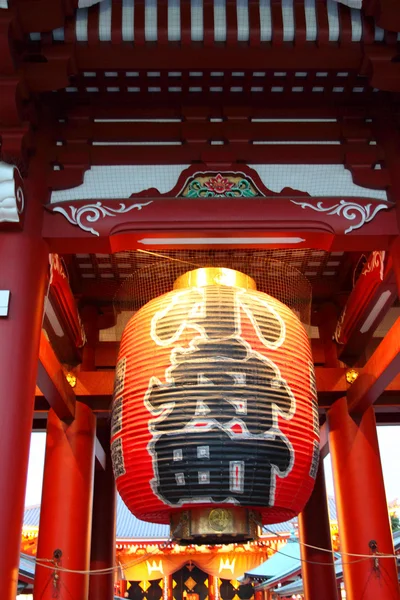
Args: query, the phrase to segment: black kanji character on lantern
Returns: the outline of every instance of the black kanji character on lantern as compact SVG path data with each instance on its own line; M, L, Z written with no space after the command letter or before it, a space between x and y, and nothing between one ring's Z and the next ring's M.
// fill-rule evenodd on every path
M174 357L175 365L169 370L169 384L153 383L146 398L146 403L153 414L162 414L160 420L155 420L152 424L153 431L159 433L173 432L183 428L195 419L203 419L225 425L234 420L240 420L248 433L256 435L268 431L273 425L274 414L278 408L281 413L289 417L293 408L294 398L286 382L280 378L278 369L271 361L252 351L246 343L238 338L227 341L200 340L192 352L177 352ZM168 410L168 417L163 413L163 409Z
M244 505L267 506L273 496L275 482L274 473L284 474L291 468L292 456L286 439L281 435L277 434L269 439L264 437L260 438L234 439L225 431L220 428L204 432L193 432L188 436L185 432L159 436L154 445L154 452L157 459L158 478L156 492L166 501L171 504L177 504L195 498L208 498L215 502L222 502L231 498Z
M159 314L152 324L152 336L158 345L170 345L176 337L177 332L182 331L185 327L189 329L202 330L203 335L208 339L230 339L240 334L240 320L239 311L245 313L251 321L258 336L266 347L274 348L283 341L285 332L285 323L279 314L264 300L256 295L249 296L246 290L214 286L200 289L192 289L181 292L171 303L169 307ZM214 326L218 321L218 327Z
M148 426L154 437L149 446L153 459L155 477L153 489L161 499L171 504L177 504L202 498L217 502L233 499L243 505L264 506L273 505L276 475L286 476L291 469L294 458L292 446L279 429L278 414L287 419L291 418L295 409L295 399L289 387L272 360L253 350L248 342L241 337L240 318L245 314L252 324L256 335L265 347L276 348L284 341L285 326L281 318L264 300L246 296L246 290L212 287L183 293L162 313L152 322L152 337L157 344L171 346L176 342L185 328L195 330L195 336L187 347L171 347L171 367L166 371L166 384L152 377L145 399L145 404L154 417Z

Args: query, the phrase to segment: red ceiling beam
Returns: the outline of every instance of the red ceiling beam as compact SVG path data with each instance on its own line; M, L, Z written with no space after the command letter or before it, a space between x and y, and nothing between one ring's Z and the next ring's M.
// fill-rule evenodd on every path
M341 315L338 320L334 336L337 343L337 349L340 359L347 364L355 364L367 347L373 336L374 332L396 299L397 295L397 290L390 253L373 251L369 256L348 298Z
M355 43L341 47L334 44L323 47L313 44L301 47L294 45L283 45L272 49L268 44L264 47L254 47L240 44L221 46L201 46L194 44L185 46L177 45L167 45L163 46L147 44L143 46L125 44L119 45L97 43L96 45L84 44L73 45L80 71L110 70L124 70L131 71L141 69L158 70L162 65L162 69L210 69L210 64L215 71L227 69L248 69L250 64L253 70L278 69L318 70L339 69L352 69L359 70L363 56L362 45Z
M61 420L66 420L73 419L75 414L75 402L76 398L73 390L66 380L65 373L44 333L42 332L40 344L37 384L50 406Z
M385 389L400 371L400 317L394 324L366 364L363 369L362 373L348 391L347 395L349 410L352 414L363 414L367 408L374 404Z
M68 119L71 123L77 120L92 119L180 119L188 121L209 120L210 117L219 117L227 120L240 121L258 118L281 119L292 119L299 121L303 119L342 119L351 123L355 120L365 121L366 117L371 117L368 105L363 103L353 107L349 106L345 107L338 105L326 105L320 102L317 107L304 106L297 104L289 108L283 108L279 106L262 105L258 106L253 103L248 105L240 104L232 107L221 104L217 107L212 104L202 103L189 106L182 103L168 104L163 97L156 107L152 105L124 105L119 103L112 107L108 104L96 105L92 103L79 106L68 105ZM392 114L400 113L400 108L395 105L392 108ZM65 100L66 95L62 95Z
M366 14L374 17L378 26L384 29L386 29L392 32L400 32L400 17L398 0L363 0L363 8Z
M212 116L219 116L215 111L221 111L221 107L232 110L240 106L248 108L249 114L255 110L260 111L277 111L284 117L284 112L296 109L297 113L309 110L314 112L314 119L322 113L345 114L355 110L370 114L382 111L382 104L388 101L389 94L382 92L374 93L368 87L364 93L335 93L331 91L331 84L319 92L312 92L292 93L289 85L286 92L274 93L267 89L262 93L251 93L247 91L240 93L223 92L215 93L205 91L200 93L176 93L168 92L167 88L160 93L144 92L129 93L123 90L118 93L85 93L87 91L70 93L63 91L42 97L47 112L66 117L70 112L83 107L106 112L109 118L120 110L129 115L129 111L144 110L153 110L160 113L164 110L171 110L183 107L195 109L200 105L211 108L213 112ZM400 95L390 94L390 99L393 106L393 111L397 111L396 104Z
M43 332L42 333L40 345L37 384L40 391L46 400L49 406L41 403L41 410L35 410L34 422L39 416L40 429L44 427L43 412L47 412L50 407L52 408L60 419L68 421L74 419L75 411L76 394L66 380L64 371ZM99 440L96 438L95 452L96 468L105 469L106 463L106 454ZM81 392L81 387L77 386L76 391Z
M25 32L32 32L49 31L64 26L65 16L72 16L78 5L78 0L12 0L12 7L18 16L18 23Z
M250 164L263 164L267 163L282 164L296 164L300 163L315 164L341 164L345 161L351 164L368 166L378 162L383 158L378 147L361 144L317 145L298 144L294 145L257 145L246 142L234 142L225 144L223 150L228 157L222 157L220 148L217 152L209 143L200 142L168 146L159 145L149 146L139 146L126 145L110 146L106 145L92 146L85 144L68 144L64 146L54 146L51 151L53 160L61 164L82 165L112 165L153 164L186 164L190 162L210 162L204 158L214 153L216 162L246 162Z
M233 142L262 141L308 141L339 142L344 136L359 142L366 142L374 138L370 126L360 119L344 124L336 122L293 122L289 123L281 122L252 122L227 120L223 122L197 121L187 121L178 123L138 122L87 122L74 121L64 124L57 123L51 133L53 140L73 141L78 140L93 140L98 142L111 141L186 141L190 143L204 143L210 140L228 140Z

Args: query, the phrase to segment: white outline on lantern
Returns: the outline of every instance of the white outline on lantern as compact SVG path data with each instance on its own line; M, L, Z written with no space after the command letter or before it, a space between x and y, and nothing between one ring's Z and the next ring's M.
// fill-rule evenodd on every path
M289 466L285 471L281 471L277 466L271 464L271 475L270 494L268 506L274 506L276 486L276 476L284 478L291 472L294 463L295 453L291 441L283 434L278 425L278 415L289 421L295 413L296 407L296 400L286 381L281 376L280 370L274 362L260 353L253 350L249 343L241 337L241 328L240 309L242 308L251 322L259 340L266 348L275 349L281 346L286 336L286 326L281 316L271 307L269 303L261 298L257 298L276 318L281 327L280 334L276 342L271 344L263 336L254 316L249 308L241 298L246 295L246 290L238 290L235 295L234 315L235 331L233 335L222 339L239 340L247 349L247 358L253 356L268 365L275 373L274 381L278 381L281 386L285 386L291 401L290 410L284 413L277 404L272 403L272 425L267 432L251 435L248 431L247 427L241 419L232 419L223 426L215 419L209 419L200 415L196 416L183 428L176 430L182 432L199 432L198 422L206 423L201 430L206 431L217 428L223 430L234 440L247 439L274 439L278 435L287 445L290 456ZM148 411L157 417L148 421L148 428L152 438L148 444L147 449L152 458L154 477L149 483L155 495L165 504L173 507L206 502L215 503L211 497L204 497L185 499L175 503L171 503L158 493L157 488L159 481L158 467L154 447L157 441L163 434L156 435L155 426L165 420L175 407L175 402L166 402L160 410L155 410L148 399L154 386L165 388L175 383L171 372L177 364L176 355L189 354L196 349L197 343L202 339L207 339L204 327L185 319L173 336L166 341L161 340L156 333L156 326L159 320L169 313L171 309L182 295L187 294L188 289L174 294L168 307L155 313L152 318L150 335L156 344L166 348L179 339L184 330L188 328L198 331L200 335L193 338L189 343L187 348L180 347L172 348L170 356L170 365L165 371L165 384L161 382L159 378L152 376L143 400ZM201 301L196 303L189 313L188 317L196 316L205 317L205 288L191 288L190 292L195 290L201 295ZM230 428L236 424L241 426L243 434L235 434ZM241 504L236 499L228 497L222 502L226 503ZM228 366L232 359L218 357L218 363L225 359ZM211 358L203 362L214 362Z
M204 328L191 320L192 318L196 317L204 319L206 315L205 310L205 287L197 287L185 289L180 292L175 292L170 304L165 308L155 313L151 322L151 337L158 346L165 347L170 346L179 339L185 329L192 329L196 331L200 334L200 338L205 339L205 333ZM286 326L285 322L276 310L265 300L261 297L257 297L260 292L253 291L254 299L270 312L280 325L280 333L276 341L272 343L265 339L257 322L251 310L246 303L247 290L241 289L236 291L235 298L235 307L234 305L236 331L231 337L241 336L241 329L240 308L244 311L251 322L253 327L260 342L267 348L271 350L279 348L282 344L286 337ZM199 301L195 303L185 319L181 323L179 327L173 335L167 340L162 340L156 332L156 328L159 321L167 315L183 296L184 297L195 292L200 296ZM181 348L182 353L185 350Z

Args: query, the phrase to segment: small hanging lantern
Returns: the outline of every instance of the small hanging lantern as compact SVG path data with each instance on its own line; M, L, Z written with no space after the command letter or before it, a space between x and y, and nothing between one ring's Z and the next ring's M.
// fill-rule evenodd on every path
M204 268L189 272L177 279L174 290L147 303L129 321L123 334L116 371L111 442L114 471L119 492L129 509L141 520L171 524L172 537L183 542L217 543L255 539L259 525L289 520L302 510L312 490L318 466L319 450L319 427L314 370L309 342L305 329L293 311L274 298L257 290L254 280L240 272L221 268Z

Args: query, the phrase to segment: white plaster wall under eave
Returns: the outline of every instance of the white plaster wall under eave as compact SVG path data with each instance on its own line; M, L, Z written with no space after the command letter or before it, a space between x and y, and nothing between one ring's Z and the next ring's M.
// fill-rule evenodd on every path
M161 193L167 193L175 186L180 175L189 165L134 165L130 166L95 166L85 172L83 184L71 189L51 192L51 203L89 199L122 198L127 199L134 193L140 192L149 188L155 188ZM266 165L248 165L257 172L267 188L274 192L279 193L286 187L305 192L315 197L362 197L383 200L387 200L387 195L385 191L374 190L358 186L353 183L351 173L342 165L309 165L299 164L295 165L270 164Z

